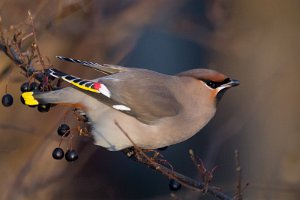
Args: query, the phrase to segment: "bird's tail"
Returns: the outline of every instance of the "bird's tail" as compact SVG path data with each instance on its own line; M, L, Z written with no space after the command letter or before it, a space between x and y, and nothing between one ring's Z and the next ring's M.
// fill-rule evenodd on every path
M26 105L30 105L32 106L42 104L49 104L47 103L56 104L67 103L74 104L78 103L80 100L79 95L83 95L81 93L73 88L69 87L67 87L62 89L53 91L45 92L37 92L33 91L29 92L24 92L22 95Z
M85 80L69 74L67 74L56 69L55 69L51 68L53 69L48 69L48 74L56 78L60 78L65 81L69 83L82 90L88 91L90 92L99 93L109 98L111 97L111 93L107 87L102 83L98 80L99 81L95 82L91 80Z

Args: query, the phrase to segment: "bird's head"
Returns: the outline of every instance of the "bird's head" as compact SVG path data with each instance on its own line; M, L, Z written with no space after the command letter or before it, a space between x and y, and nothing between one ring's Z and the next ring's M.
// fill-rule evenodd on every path
M177 74L177 76L183 76L190 77L197 80L197 81L201 81L206 86L208 90L214 98L215 98L217 102L221 99L223 95L226 90L232 87L237 86L240 84L238 80L235 80L230 78L223 74L213 70L207 69L193 69Z

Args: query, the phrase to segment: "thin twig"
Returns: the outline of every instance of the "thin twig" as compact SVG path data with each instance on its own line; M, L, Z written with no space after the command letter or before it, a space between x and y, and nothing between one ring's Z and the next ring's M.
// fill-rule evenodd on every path
M235 150L236 169L237 175L237 190L234 196L234 200L242 200L243 198L243 191L249 186L249 182L245 183L247 184L242 185L242 170L240 162L240 158L239 151L237 150Z
M242 184L241 169L240 163L239 152L238 150L235 150L235 158L236 164L237 180L237 191L234 198L236 200L240 200L244 199L242 197Z
M30 21L32 27L32 31L35 43L34 41L34 47L37 51L38 57L43 69L45 69L45 65L43 59L41 55L41 53L37 44L36 29L35 31L34 21L30 11L28 11L28 13Z

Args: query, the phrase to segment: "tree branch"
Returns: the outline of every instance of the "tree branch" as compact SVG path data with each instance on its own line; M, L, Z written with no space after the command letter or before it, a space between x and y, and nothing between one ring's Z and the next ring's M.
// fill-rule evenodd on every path
M212 196L213 196L221 200L232 200L235 199L231 197L218 190L215 189L218 187L209 186L205 186L207 185L203 182L195 180L175 171L164 166L158 163L147 155L141 148L137 146L134 142L129 136L127 132L123 129L117 121L115 121L116 126L119 128L130 141L133 145L135 152L136 152L134 160L151 168L165 176L169 178L169 179L173 179L177 181L186 187L193 190L202 192L205 191Z

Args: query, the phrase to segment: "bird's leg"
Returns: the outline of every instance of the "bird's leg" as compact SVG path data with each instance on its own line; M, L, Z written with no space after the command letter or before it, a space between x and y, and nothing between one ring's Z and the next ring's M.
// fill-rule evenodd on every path
M134 147L130 147L128 148L127 148L121 151L129 158L135 158L136 156L136 152Z

